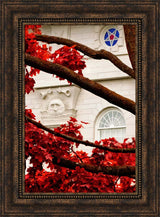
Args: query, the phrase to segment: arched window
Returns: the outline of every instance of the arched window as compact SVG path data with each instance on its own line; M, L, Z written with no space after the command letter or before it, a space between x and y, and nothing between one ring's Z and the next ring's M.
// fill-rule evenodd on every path
M124 139L126 134L126 126L124 117L122 113L119 109L113 108L109 108L111 109L107 109L101 113L99 117L97 122L97 126L96 128L98 140L105 139L103 138L115 137L117 141L122 142L123 142Z

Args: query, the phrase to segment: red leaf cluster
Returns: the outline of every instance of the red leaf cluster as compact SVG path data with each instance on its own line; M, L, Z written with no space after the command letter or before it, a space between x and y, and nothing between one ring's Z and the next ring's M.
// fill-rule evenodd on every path
M66 46L63 46L63 47L59 49L52 54L52 56L54 63L57 63L66 67L74 71L78 71L79 76L80 75L84 75L82 73L82 68L83 70L86 66L85 61L82 60L83 56L74 48L75 46L70 47ZM64 80L63 78L59 78L60 80Z
M94 148L91 155L83 151L79 151L74 148L79 145L64 139L45 132L29 122L26 121L25 126L25 154L26 160L30 155L31 159L30 162L34 166L27 169L28 174L25 177L25 191L28 192L104 192L108 193L115 192L135 192L135 179L127 177L119 177L110 175L106 175L102 173L92 173L87 171L83 168L78 167L74 170L56 165L54 165L52 161L54 155L60 161L61 157L76 162L81 162L94 165L108 166L117 165L135 165L135 154L131 153L115 153ZM55 129L55 131L80 139L83 139L80 130L82 126L76 119L71 117L68 122ZM125 139L123 143L119 143L113 138L108 139L95 142L105 146L122 148L135 147L135 142L134 137L130 143ZM30 109L26 109L26 115L35 119L34 115ZM47 163L51 172L45 171L43 168L43 163Z
M25 52L33 56L39 57L40 58L44 60L49 60L47 59L51 58L50 47L48 48L45 44L41 44L41 46L37 40L35 40L35 34L41 34L41 29L40 31L41 25L25 25ZM28 95L30 92L30 91L34 91L34 87L35 81L32 77L39 73L41 71L38 69L36 69L32 67L26 67L25 80L25 91Z
M124 153L106 152L106 151L95 148L92 155L93 159L91 159L92 163L98 165L113 166L120 165L118 166L128 165L135 166L135 153ZM103 139L99 142L97 141L94 143L100 144L107 147L118 148L135 148L135 138L133 138L131 139L133 140L128 142L128 139L124 139L123 143L119 143L115 138L110 138L108 139Z
M34 88L35 80L31 77L30 76L27 70L26 69L25 80L25 93L29 94L31 92L29 91L34 91Z
M82 69L86 68L85 61L82 60L83 56L75 49L74 50L74 46L70 47L64 46L53 53L51 53L52 48L50 45L49 47L45 44L39 44L39 43L35 38L35 34L41 34L41 25L25 25L25 52L33 56L35 56L41 59L51 61L59 64L65 66L74 71L78 71L78 74L82 75ZM34 91L34 86L35 82L33 78L30 78L40 73L40 70L32 67L26 67L25 80L25 84L26 86L25 91L28 95L30 91ZM57 76L60 80L65 80L61 78ZM68 83L70 83L71 84L72 83L68 81Z

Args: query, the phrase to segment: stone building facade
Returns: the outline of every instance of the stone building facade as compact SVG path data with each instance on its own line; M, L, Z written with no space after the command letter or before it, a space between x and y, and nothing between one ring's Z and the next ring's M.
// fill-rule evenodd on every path
M51 75L44 72L42 72L35 77L36 82L35 87L35 91L26 96L26 102L27 108L31 108L36 116L37 120L39 120L45 125L51 128L53 128L69 120L70 115L80 121L85 121L89 122L81 131L85 139L92 141L99 140L102 138L114 137L121 142L125 138L135 137L135 116L129 112L116 106L81 88L74 84L70 85L65 81L61 81ZM86 45L91 48L97 50L104 49L109 51L116 55L127 65L131 67L131 65L126 47L123 25L44 25L41 31L45 34L57 36L70 39ZM135 101L135 81L107 60L96 60L84 55L86 63L86 67L83 71L83 75L122 95ZM53 51L61 47L61 45L52 44Z

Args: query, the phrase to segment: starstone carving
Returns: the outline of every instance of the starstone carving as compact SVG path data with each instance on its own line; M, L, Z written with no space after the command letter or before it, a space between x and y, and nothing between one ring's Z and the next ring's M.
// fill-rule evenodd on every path
M127 50L125 46L124 34L124 30L122 25L113 25L112 28L109 24L109 26L103 26L100 32L100 45L99 49L104 49L117 54L122 54L127 53Z

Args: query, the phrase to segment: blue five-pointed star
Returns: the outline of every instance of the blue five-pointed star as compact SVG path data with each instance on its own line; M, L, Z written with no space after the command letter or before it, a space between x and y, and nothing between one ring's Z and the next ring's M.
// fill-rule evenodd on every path
M119 31L114 28L110 29L106 32L106 33L104 37L105 43L109 46L113 46L118 42L119 36Z

